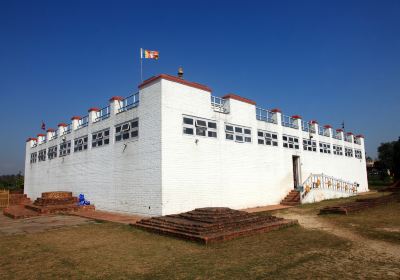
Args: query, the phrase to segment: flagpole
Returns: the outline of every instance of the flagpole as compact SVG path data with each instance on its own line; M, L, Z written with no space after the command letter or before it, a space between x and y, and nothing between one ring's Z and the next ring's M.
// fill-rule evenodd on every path
M140 68L141 82L143 82L143 64L142 62L143 58L143 50L144 49L140 48Z

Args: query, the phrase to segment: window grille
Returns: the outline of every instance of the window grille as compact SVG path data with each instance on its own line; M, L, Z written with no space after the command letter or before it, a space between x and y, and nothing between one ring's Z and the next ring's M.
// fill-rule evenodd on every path
M283 147L293 149L299 149L299 138L292 136L287 135L283 135L282 137L283 143Z
M358 159L362 159L362 151L357 149L354 149L354 153L356 158Z
M37 152L33 152L35 153L31 153L30 162L31 163L36 163L37 161Z
M88 146L88 137L87 135L82 137L74 139L74 152L78 152L80 151L87 150Z
M276 133L271 132L267 131L258 130L257 134L258 136L258 144L264 145L277 146L278 146L278 134Z
M97 132L93 133L92 136L92 147L97 147L105 145L108 145L110 142L110 130L108 127L107 129Z
M217 138L217 123L214 121L212 121L195 117L183 116L183 134L192 135L202 136L207 137Z
M139 128L138 125L139 121L140 120L137 119L130 121L115 126L115 141L118 142L123 140L132 139L138 138L138 132Z
M241 143L247 142L245 143L250 143L252 142L251 135L251 129L249 128L234 125L226 124L225 127L226 140L230 140Z
M70 154L71 148L71 140L67 141L64 141L64 142L60 144L59 153L59 157L62 157Z
M57 157L57 146L51 146L53 147L49 147L48 150L48 159L50 160Z
M329 143L319 142L320 153L323 153L330 154L331 152L330 144Z
M315 152L317 151L317 147L316 142L315 140L303 138L303 150L307 151L311 151Z
M341 155L342 157L343 153L343 147L338 145L333 145L333 154L336 155Z
M38 154L38 158L39 162L47 160L46 159L46 149L43 149L39 151Z
M354 149L350 148L345 147L345 156L349 157L353 157L353 150Z

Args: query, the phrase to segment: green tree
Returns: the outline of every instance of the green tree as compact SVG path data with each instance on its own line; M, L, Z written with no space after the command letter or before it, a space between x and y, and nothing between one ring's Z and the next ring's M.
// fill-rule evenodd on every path
M379 167L382 169L389 169L392 175L393 173L396 179L400 179L400 136L398 141L397 141L382 143L381 144L378 148L378 153Z

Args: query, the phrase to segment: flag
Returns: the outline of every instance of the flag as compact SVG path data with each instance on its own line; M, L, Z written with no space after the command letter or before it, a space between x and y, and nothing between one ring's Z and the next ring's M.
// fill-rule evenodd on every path
M157 60L159 57L159 53L158 51L154 51L150 50L141 49L141 58L152 59L153 59Z
M44 122L42 120L41 128L42 130L46 130L46 126Z

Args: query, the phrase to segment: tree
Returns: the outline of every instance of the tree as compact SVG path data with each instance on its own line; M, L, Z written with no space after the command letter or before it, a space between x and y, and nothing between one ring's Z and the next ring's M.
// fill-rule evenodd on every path
M393 173L396 179L400 179L400 136L398 140L398 141L389 142L383 143L378 147L378 158L379 162L378 164L381 169L389 169L392 175Z

